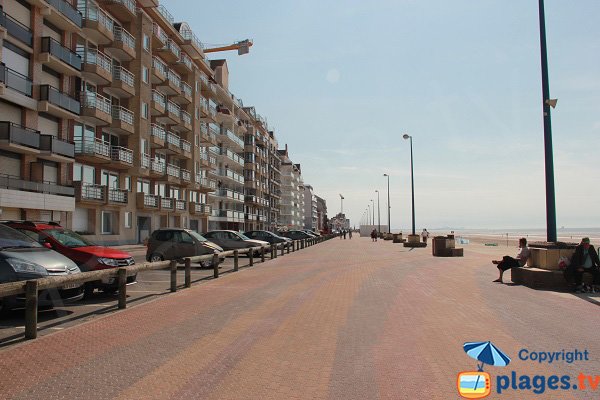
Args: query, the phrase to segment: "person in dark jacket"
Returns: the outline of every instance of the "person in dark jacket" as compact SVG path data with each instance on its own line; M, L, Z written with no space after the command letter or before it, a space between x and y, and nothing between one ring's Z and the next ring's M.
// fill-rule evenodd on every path
M588 291L591 292L595 292L600 284L600 260L598 254L592 245L590 245L590 239L586 237L582 239L580 244L576 247L575 252L572 257L569 266L565 271L565 277L568 282L574 280L576 292L580 293ZM592 286L586 288L583 284L583 273L591 273L593 277Z

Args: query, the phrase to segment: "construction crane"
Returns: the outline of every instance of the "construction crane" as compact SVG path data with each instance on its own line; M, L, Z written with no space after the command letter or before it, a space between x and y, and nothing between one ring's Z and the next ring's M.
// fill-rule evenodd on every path
M204 49L204 53L209 53L225 51L236 50L238 51L238 55L241 55L249 53L249 49L253 44L252 40L246 39L247 40L240 41L230 45L221 46L217 47L207 48Z

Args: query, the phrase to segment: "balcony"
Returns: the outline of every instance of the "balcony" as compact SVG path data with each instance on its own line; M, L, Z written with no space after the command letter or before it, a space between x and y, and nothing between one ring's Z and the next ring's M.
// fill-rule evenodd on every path
M120 134L128 135L135 133L134 120L134 114L129 110L121 106L112 105L112 116L111 129Z
M173 40L168 39L164 47L157 50L165 60L169 63L173 63L177 62L180 58L181 54L181 50Z
M75 190L75 199L78 204L89 204L100 205L105 203L107 197L106 195L107 187L105 186L89 184L84 184L81 182L74 182Z
M219 197L223 197L232 200L242 202L244 201L244 196L242 193L229 189L225 189L221 188L216 191L214 195L215 196Z
M191 173L189 170L181 169L181 180L187 183L190 183L191 181Z
M41 37L41 52L39 55L39 61L58 72L68 76L79 76L82 66L82 59L78 54L63 46L57 41L50 37Z
M69 3L63 0L32 0L31 3L39 7L40 11L44 18L60 29L69 32L77 33L81 31L82 23L82 14L74 7Z
M106 88L112 92L118 97L123 98L127 98L134 97L136 93L135 88L135 79L133 73L132 73L123 67L119 66L113 66L113 79L110 88Z
M74 143L58 138L52 135L42 135L40 137L40 150L43 152L37 157L57 162L73 162L74 156Z
M152 46L153 50L157 50L161 48L165 47L168 40L168 36L164 30L156 23L153 23L153 25Z
M165 129L160 126L156 124L151 124L151 128L150 135L151 133L150 142L151 147L157 148L161 148L165 147L166 133Z
M168 68L166 63L157 57L153 57L152 66L152 73L151 80L152 84L156 85L161 84L167 80Z
M187 210L187 202L184 200L174 199L174 211L178 213L186 212Z
M33 44L33 34L31 30L26 26L22 24L18 21L6 13L2 11L2 7L0 7L0 24L8 34L27 46L32 48Z
M105 97L93 92L83 92L81 95L81 117L86 121L98 125L112 125L112 108L111 101Z
M127 148L119 146L111 146L111 161L112 159L111 167L118 169L123 169L127 170L133 166L133 151Z
M220 220L224 220L230 222L244 222L245 214L241 211L222 209L217 210L213 209L212 212L212 217L217 218Z
M179 32L184 39L182 47L187 51L195 58L204 58L203 48L204 49L202 44L187 24L180 24Z
M100 45L107 45L114 41L114 35L113 31L115 23L113 19L102 9L90 0L78 0L78 10L83 14L83 36Z
M182 139L181 140L181 148L185 157L187 158L191 158L192 145L191 144L189 141Z
M218 108L217 106L216 122L220 124L226 124L230 127L233 128L235 124L236 119L232 112L232 111L225 107L221 106L219 106Z
M182 110L180 113L180 117L181 123L177 127L183 129L179 129L188 132L192 132L192 119L191 115L187 112Z
M160 200L160 209L166 211L175 211L175 199L173 198L169 198L161 197Z
M141 153L140 156L140 168L143 169L148 170L150 167L150 155L148 154Z
M233 146L237 146L238 149L243 150L244 148L244 141L238 137L232 132L228 130L222 130L224 131L220 132L219 138L223 141L233 145Z
M80 102L74 98L67 94L62 92L55 88L49 85L40 85L39 89L40 91L39 96L40 94L38 105L38 111L48 113L58 118L73 119L80 115L81 111Z
M136 4L135 0L101 0L104 5L106 9L114 15L118 16L119 20L126 22L133 22L136 18Z
M164 114L157 118L158 121L168 125L175 125L181 123L181 111L178 105L171 101L167 101L166 109Z
M194 202L190 202L189 205L189 213L193 215L196 215L207 216L211 214L211 206L207 204L196 203Z
M123 189L108 189L107 204L110 205L124 206L128 204L129 197L128 195L128 191Z
M190 85L183 81L181 81L180 86L180 90L172 99L180 104L186 105L191 103L193 100L192 92L193 94L192 88Z
M111 54L122 62L127 62L132 60L136 58L135 43L135 38L126 30L122 27L115 24L113 29L114 37L114 41L107 46L110 50Z
M180 153L181 151L181 141L180 137L175 134L171 132L167 132L166 137L166 148L169 152L174 153Z
M243 176L232 171L227 169L220 169L218 172L218 176L230 179L238 183L243 184L244 184L244 178Z
M40 153L40 132L8 121L0 121L0 149L22 154L32 154L36 155Z
M159 91L152 89L151 110L151 116L159 116L165 113L166 109L166 96Z
M138 210L158 210L160 207L160 197L157 195L148 194L139 192L141 193L136 193L136 205Z
M106 85L111 83L113 79L112 59L105 54L95 49L83 49L77 53L79 53L83 61L83 66L82 75L85 79L94 83L97 85Z
M4 188L8 189L21 191L42 193L65 196L72 197L74 196L75 192L73 187L63 186L57 185L56 183L36 182L22 179L18 177L5 174L0 174L0 188Z
M154 85L158 88L164 93L171 96L173 95L177 95L181 93L181 78L175 71L171 69L167 69L166 72L167 79L161 83Z
M180 57L178 61L174 63L174 67L179 73L184 74L188 74L192 72L193 72L193 62L189 56L183 52L180 52Z
M109 144L98 138L75 138L75 154L77 161L81 161L96 164L108 164L112 162L111 153L111 147Z
M15 90L28 97L32 97L32 92L33 84L31 79L26 76L6 67L4 63L0 63L0 95L5 95L5 88L9 88Z
M152 159L150 162L150 173L156 176L161 176L165 175L166 169L166 164L164 161L157 159Z

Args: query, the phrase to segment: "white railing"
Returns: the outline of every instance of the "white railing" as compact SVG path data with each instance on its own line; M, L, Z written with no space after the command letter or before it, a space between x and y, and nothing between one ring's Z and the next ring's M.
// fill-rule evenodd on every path
M178 178L181 176L180 167L172 164L167 164L167 166L166 171L167 175L172 176Z
M118 146L112 146L111 153L112 151L112 160L122 162L124 162L128 164L133 165L133 151L127 148Z
M175 86L178 88L182 87L181 86L181 76L171 69L168 69L167 76L168 80Z
M166 135L166 131L160 126L156 124L151 124L151 135L161 140L165 140Z
M95 49L87 49L78 51L78 53L82 58L83 62L86 64L96 65L101 68L112 74L112 59L100 51Z
M97 138L75 138L75 154L99 155L106 157L110 157L110 145L101 139Z
M155 55L153 58L152 66L154 70L166 76L167 74L168 69L167 64L157 57Z
M159 38L160 41L165 45L168 39L168 36L164 30L156 23L153 23L153 32L155 36Z
M133 73L132 73L123 67L121 66L115 66L113 69L113 75L114 79L124 82L127 86L134 87L135 83L135 79Z
M164 174L166 169L166 165L164 161L155 159L153 160L151 160L151 171L159 173Z
M129 110L121 106L115 106L112 106L112 118L118 120L119 120L128 124L133 125L134 121L134 113Z
M187 112L182 110L180 114L180 117L183 123L186 124L191 125L192 121L192 119L191 115Z
M115 41L117 41L121 42L126 46L134 50L135 50L135 38L126 30L122 27L118 25L115 25L113 30L115 38Z
M167 108L168 112L172 113L180 117L181 110L179 106L175 103L171 101L168 101L167 104Z
M145 169L149 169L150 165L150 155L148 154L141 153L140 156L140 167Z
M107 114L111 115L111 101L107 98L94 92L82 92L81 95L81 106L85 108L94 108Z
M191 173L189 170L181 169L181 179L188 182L191 181Z
M180 137L171 132L168 132L166 136L166 139L168 143L173 145L177 147L180 147L181 145L181 141Z
M189 141L182 139L181 140L181 148L186 152L191 152L191 144Z
M181 81L181 85L180 87L183 93L188 96L191 97L192 95L192 88L190 85L183 81Z
M154 89L152 91L152 100L157 103L163 107L167 106L166 105L166 96Z

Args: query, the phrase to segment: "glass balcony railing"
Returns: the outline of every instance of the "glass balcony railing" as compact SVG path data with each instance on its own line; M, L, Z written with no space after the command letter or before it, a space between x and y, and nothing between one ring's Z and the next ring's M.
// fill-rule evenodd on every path
M168 79L170 83L179 88L181 87L181 77L176 72L171 69L168 69L167 76Z
M17 91L29 97L32 97L32 93L33 83L31 79L24 75L7 67L4 63L0 63L0 81L7 87Z
M48 53L58 58L65 63L81 72L82 62L81 56L77 54L69 49L63 46L57 41L50 37L41 37L41 53Z
M154 70L162 75L167 76L168 69L167 64L157 57L155 57L157 56L153 57L152 65Z
M111 149L109 144L98 138L86 138L76 137L74 143L75 141L75 154L88 155L100 156L108 158L112 157L111 156Z
M107 114L111 115L112 111L112 107L110 99L107 98L94 92L82 92L81 95L81 104L82 108L89 108L96 109Z
M114 35L114 39L115 41L123 43L123 45L135 51L135 39L133 35L132 35L126 30L122 27L118 25L114 25L113 31Z
M75 114L79 115L81 111L81 105L79 101L67 94L62 92L55 88L49 85L40 85L40 101L47 101L52 104Z
M183 93L187 96L192 97L192 88L190 85L183 81L181 81L181 85L180 87Z
M74 157L74 143L61 139L52 135L46 135L42 134L40 137L40 150L72 158Z
M117 106L115 105L113 106L112 107L112 117L114 120L118 120L124 122L128 124L133 125L134 121L134 113L129 110L121 106Z
M184 64L188 69L192 70L193 68L193 63L190 57L186 55L186 54L182 52L180 57L179 62L180 64Z
M168 39L168 35L165 32L157 23L153 23L153 32L155 36L159 38L160 41L165 45Z
M177 147L180 147L181 145L181 141L180 137L175 134L171 132L169 132L166 134L166 138L167 142L168 143Z
M108 2L120 4L129 10L132 14L136 14L136 2L133 0L108 0Z
M166 8L165 6L161 4L157 9L158 12L171 24L172 24L175 22L174 18Z
M70 4L64 0L46 0L46 2L52 6L76 25L81 28L82 26L82 14L74 7Z
M191 152L191 144L190 142L183 139L181 139L181 147L183 151L187 152Z
M169 39L166 44L164 49L168 49L170 51L179 59L181 54L181 50L173 40Z
M93 2L89 0L78 0L77 7L83 16L84 21L85 20L93 21L97 22L103 26L109 31L112 32L115 24L114 20L103 10L99 7Z
M155 90L152 90L152 100L157 103L162 107L164 108L166 105L166 96L159 92Z
M0 121L0 140L32 148L39 149L40 147L40 132L9 121Z
M203 44L200 41L193 32L186 24L182 25L182 30L181 28L180 33L185 40L190 40L192 43L194 45L199 49L203 50L204 48Z
M33 43L33 34L31 29L21 23L6 13L2 11L2 7L0 7L0 26L5 27L8 34L14 37L30 47L32 47Z
M226 130L220 134L228 137L229 139L230 140L238 145L238 146L243 147L244 147L244 143L243 140L238 137L230 131L228 130Z
M187 125L191 125L192 121L192 118L190 114L185 111L181 111L180 116L182 123Z
M151 135L158 138L159 139L164 141L166 137L166 131L160 126L155 124L151 124Z
M112 146L111 149L111 159L115 161L122 162L132 165L133 165L133 151L127 148L118 146Z
M87 49L81 49L77 51L82 59L84 64L96 65L99 67L112 74L112 70L113 66L112 63L112 59L103 53L98 50L89 48Z
M113 69L113 78L116 80L120 81L133 88L135 87L135 79L133 73L132 73L123 67L121 66L115 66Z

